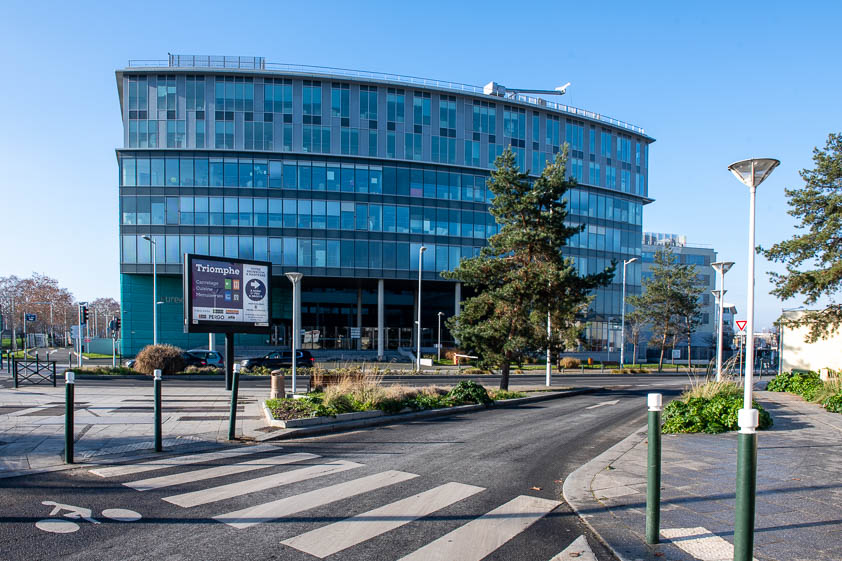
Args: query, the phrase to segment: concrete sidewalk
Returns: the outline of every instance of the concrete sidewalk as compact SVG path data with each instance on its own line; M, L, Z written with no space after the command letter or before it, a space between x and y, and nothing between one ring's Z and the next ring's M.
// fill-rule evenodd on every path
M571 474L564 483L564 497L621 560L731 560L733 556L734 500L736 480L736 433L716 435L664 435L662 441L662 485L661 544L654 546L645 545L645 512L647 447L646 432L643 428ZM787 561L800 560L837 561L842 559L842 443L842 415L828 412L793 395L770 392L756 392L756 398L774 417L774 428L759 432L757 490L754 557L762 561Z
M152 379L132 385L121 384L112 387L85 384L89 381L79 377L75 389L75 459L77 463L102 461L109 456L139 455L154 449L153 409L154 405ZM64 468L65 391L63 378L59 378L57 388L50 385L23 385L17 390L7 384L9 373L0 373L4 388L0 386L0 478ZM215 446L227 441L230 409L230 396L220 379L219 387L192 388L189 381L165 377L162 386L162 435L164 451L184 451ZM239 389L236 437L251 441L264 434L266 428L259 402L269 396L268 381L266 389Z

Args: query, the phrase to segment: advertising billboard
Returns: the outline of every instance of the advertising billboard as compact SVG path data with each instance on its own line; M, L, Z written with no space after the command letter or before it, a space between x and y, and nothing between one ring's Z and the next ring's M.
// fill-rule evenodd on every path
M271 309L271 263L265 262L186 254L184 258L184 330L188 333L269 333Z

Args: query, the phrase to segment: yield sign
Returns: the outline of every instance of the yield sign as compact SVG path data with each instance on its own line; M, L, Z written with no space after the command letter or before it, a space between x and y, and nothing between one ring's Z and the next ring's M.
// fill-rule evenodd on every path
M739 320L735 322L740 331L744 331L745 327L746 327L747 321L745 320Z

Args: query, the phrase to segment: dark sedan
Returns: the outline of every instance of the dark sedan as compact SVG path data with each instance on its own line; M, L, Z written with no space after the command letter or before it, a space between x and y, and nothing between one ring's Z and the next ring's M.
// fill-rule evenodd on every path
M288 368L292 368L292 355L291 351L275 351L260 357L251 358L240 361L243 369L247 370L258 367L266 367L271 369ZM300 368L303 367L312 367L316 364L314 359L309 351L296 351L296 366Z

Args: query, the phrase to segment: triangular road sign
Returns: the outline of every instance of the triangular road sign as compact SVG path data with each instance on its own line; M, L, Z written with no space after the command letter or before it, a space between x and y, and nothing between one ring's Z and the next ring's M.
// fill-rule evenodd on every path
M742 331L745 329L747 322L746 320L739 320L735 322L740 331Z

